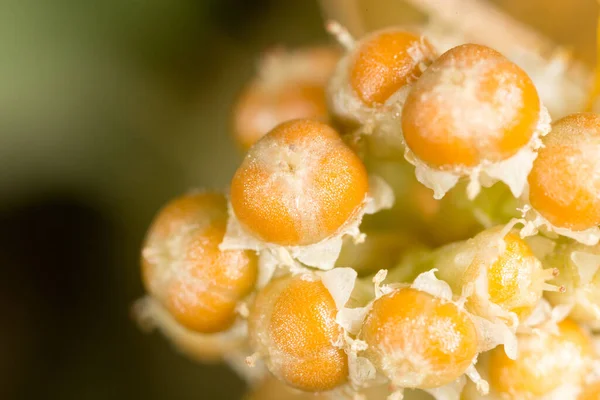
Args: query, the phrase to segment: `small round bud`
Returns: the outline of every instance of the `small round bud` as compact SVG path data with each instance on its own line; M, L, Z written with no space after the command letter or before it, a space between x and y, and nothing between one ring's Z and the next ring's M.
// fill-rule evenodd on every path
M592 113L582 113L566 116L553 124L551 133L543 139L544 147L540 149L528 179L529 185L529 201L532 207L555 227L579 231L597 227L600 223L600 153L600 115Z
M279 125L252 147L234 176L231 185L231 204L236 217L245 229L255 237L266 242L289 246L299 246L317 243L339 232L344 226L361 212L366 199L369 187L367 172L360 158L344 143L335 130L325 124L311 120L294 120Z
M254 252L244 251L220 251L219 245L223 239L227 220L227 205L225 197L219 194L201 193L183 196L168 203L159 213L149 230L142 254L142 268L145 285L150 294L158 299L180 324L193 331L204 333L222 332L232 325L236 317L235 308L239 300L248 294L253 287L257 276L257 260Z
M401 88L417 79L424 68L424 64L434 58L435 51L427 41L419 36L402 30L391 29L374 33L359 42L353 52L349 66L349 83L355 94L359 97L363 104L369 107L380 107Z
M543 270L541 262L536 258L525 241L519 237L518 232L510 232L503 237L499 235L500 227L483 232L470 242L478 246L478 252L473 260L466 269L462 281L463 286L470 282L475 283L481 274L486 274L486 290L483 294L475 292L468 300L467 307L474 314L486 317L490 317L489 302L493 303L506 312L515 313L520 321L524 321L532 312L540 300L547 281L553 277L551 270ZM486 257L486 252L494 252L496 249L496 254L490 259Z
M489 367L490 386L493 392L512 398L531 399L548 394L564 385L581 386L589 370L589 363L593 350L592 342L586 333L572 320L565 320L558 324L558 332L554 333L547 329L537 329L530 333L517 334L519 353L516 360L509 359L501 347L492 350L490 354Z
M494 321L499 318L516 329L514 316L520 321L524 321L539 303L544 290L555 288L545 283L553 277L553 269L544 270L540 261L536 258L527 244L518 234L516 230L506 232L505 226L498 226L483 231L466 241L452 243L430 252L422 251L405 260L400 266L406 271L414 270L413 274L436 268L438 277L448 283L455 296L466 296L466 308L473 314ZM393 271L392 276L400 275L402 271Z
M436 297L428 293L410 288L402 288L376 299L365 320L359 336L368 345L367 354L369 358L391 381L394 386L416 388L432 388L445 385L459 378L473 362L478 352L478 336L476 327L469 315L453 303Z
M529 143L536 129L540 112L540 101L534 84L524 71L496 51L482 45L466 44L451 49L434 61L413 86L404 106L402 116L402 127L406 144L417 157L432 168L442 170L476 166L486 161L493 162L504 160L512 156Z
M261 62L257 76L246 87L238 99L233 112L233 125L234 137L244 150L248 149L264 135L280 123L293 119L304 118L313 118L326 121L328 117L325 92L325 86L336 65L340 55L336 49L325 47L315 47L291 51L276 51L266 54Z
M334 321L337 311L334 299L320 280L312 276L296 276L276 279L268 284L258 295L250 311L249 320L249 336L252 347L264 360L272 374L294 388L306 391L315 392L330 390L344 383L348 375L348 359L343 349L336 345L343 337L343 329Z

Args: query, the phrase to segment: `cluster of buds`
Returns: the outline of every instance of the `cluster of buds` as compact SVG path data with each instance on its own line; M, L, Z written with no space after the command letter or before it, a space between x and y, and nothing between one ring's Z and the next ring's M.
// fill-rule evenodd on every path
M149 294L137 302L134 309L142 326L159 328L181 352L201 361L225 360L251 385L250 399L422 399L451 400L506 399L524 400L597 399L600 393L600 359L592 335L600 326L600 115L588 112L564 115L553 109L554 123L529 72L497 51L480 43L451 45L423 29L387 28L355 41L338 23L328 25L345 50L328 47L269 53L234 109L234 136L246 153L226 193L192 192L169 202L158 214L150 228L142 252L143 280Z

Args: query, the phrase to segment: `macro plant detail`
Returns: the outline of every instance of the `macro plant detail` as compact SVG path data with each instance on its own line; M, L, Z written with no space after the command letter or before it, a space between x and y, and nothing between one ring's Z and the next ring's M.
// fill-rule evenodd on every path
M326 27L341 44L270 52L263 57L256 75L240 95L232 113L233 136L244 155L225 192L195 191L170 201L157 215L148 232L142 251L142 277L148 294L133 306L141 327L159 329L183 354L203 362L225 361L250 385L249 399L348 399L525 400L596 399L600 394L600 358L594 336L600 325L600 114L583 107L576 113L553 98L570 95L572 82L543 74L546 60L505 54L483 35L480 43L461 42L461 30L440 32L433 26L388 27L355 39L339 24L331 21Z

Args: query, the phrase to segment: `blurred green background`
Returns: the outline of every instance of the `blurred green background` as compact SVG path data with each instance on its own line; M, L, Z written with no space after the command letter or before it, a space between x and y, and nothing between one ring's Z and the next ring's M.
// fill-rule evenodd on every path
M229 135L229 109L238 91L253 73L258 53L269 46L310 44L327 40L316 0L120 0L86 1L0 0L0 282L0 399L238 399L244 391L243 383L224 367L198 365L177 354L161 336L142 334L129 316L131 303L143 294L138 267L139 250L144 232L156 210L170 198L193 187L225 188L240 157Z

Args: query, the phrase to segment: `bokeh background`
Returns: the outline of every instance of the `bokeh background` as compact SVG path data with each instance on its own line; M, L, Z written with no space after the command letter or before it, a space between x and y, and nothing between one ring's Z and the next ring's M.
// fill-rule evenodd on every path
M282 44L293 46L327 40L317 2L302 0L134 0L73 1L2 0L0 8L0 296L0 399L238 399L243 394L243 383L225 368L200 366L177 354L161 336L142 334L130 317L130 304L143 294L139 276L139 250L144 232L156 210L168 199L193 187L225 189L240 157L229 135L229 108L243 84L252 76L257 55L266 48Z
M243 84L252 76L257 55L264 49L276 45L294 46L327 41L317 0L118 0L88 1L0 0L0 318L0 399L148 399L239 399L244 391L243 383L224 367L198 365L177 354L161 336L141 334L130 317L130 304L143 293L138 272L139 249L145 230L157 208L173 196L195 187L225 189L240 157L229 135L229 108ZM562 43L571 43L582 58L593 63L595 1L498 1L512 13L528 19ZM393 23L404 15L381 11L396 5L393 1L346 0L367 16L371 27ZM344 1L324 1L332 11Z

